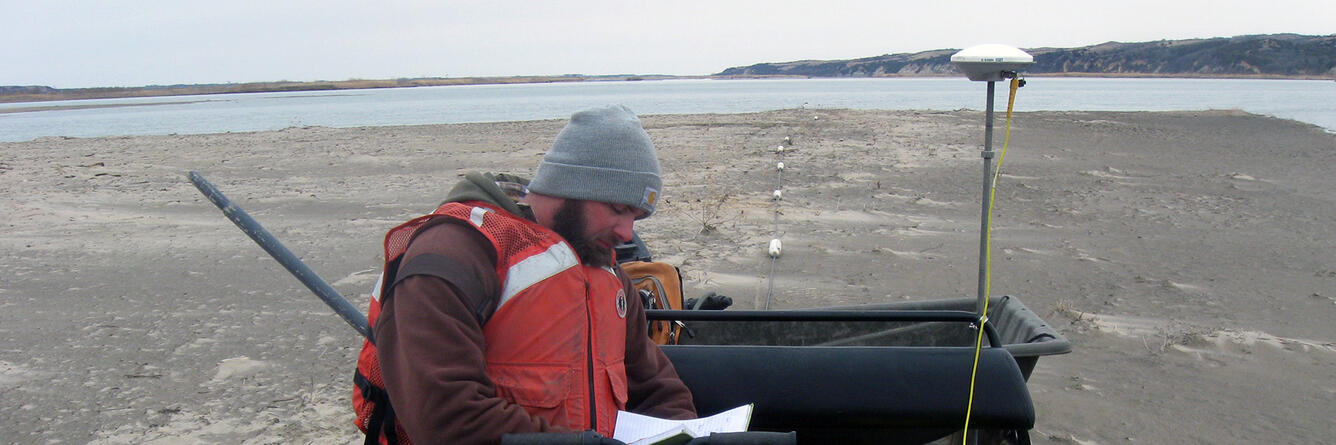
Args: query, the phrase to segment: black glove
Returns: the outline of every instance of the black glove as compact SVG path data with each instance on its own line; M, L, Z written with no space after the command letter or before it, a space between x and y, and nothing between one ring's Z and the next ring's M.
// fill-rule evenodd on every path
M732 305L733 301L730 297L716 294L715 292L709 292L699 298L689 298L685 303L685 310L722 310Z

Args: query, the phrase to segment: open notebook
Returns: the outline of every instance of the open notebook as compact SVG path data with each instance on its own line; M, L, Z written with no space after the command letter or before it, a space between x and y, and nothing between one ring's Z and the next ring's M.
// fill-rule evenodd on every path
M713 433L742 432L747 430L754 405L748 404L707 417L687 420L675 420L663 419L622 411L618 412L613 438L631 445L675 445L685 443L696 437L703 437Z

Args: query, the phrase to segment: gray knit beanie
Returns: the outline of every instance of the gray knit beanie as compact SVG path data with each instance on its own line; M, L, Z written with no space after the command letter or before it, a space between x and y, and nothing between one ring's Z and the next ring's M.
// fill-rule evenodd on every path
M652 214L662 188L659 165L655 149L636 115L624 105L612 105L577 112L559 134L550 149L544 156L528 188L533 192L556 197L631 205Z

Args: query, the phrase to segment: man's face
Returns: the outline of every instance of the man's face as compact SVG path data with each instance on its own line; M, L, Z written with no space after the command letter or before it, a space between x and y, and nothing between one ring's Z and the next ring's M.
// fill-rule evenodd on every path
M566 200L559 208L553 217L553 230L566 239L584 263L590 265L607 265L611 263L614 247L632 239L634 221L642 212L634 207L621 204L611 204L592 201Z

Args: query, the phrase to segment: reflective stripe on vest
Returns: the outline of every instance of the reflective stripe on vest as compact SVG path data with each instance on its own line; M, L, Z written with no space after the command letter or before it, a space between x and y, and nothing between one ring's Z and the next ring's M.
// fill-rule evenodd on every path
M538 283L572 267L579 265L579 261L576 255L567 243L563 241L550 247L541 253L529 257L516 263L508 269L501 296L498 305L498 310L519 293Z

